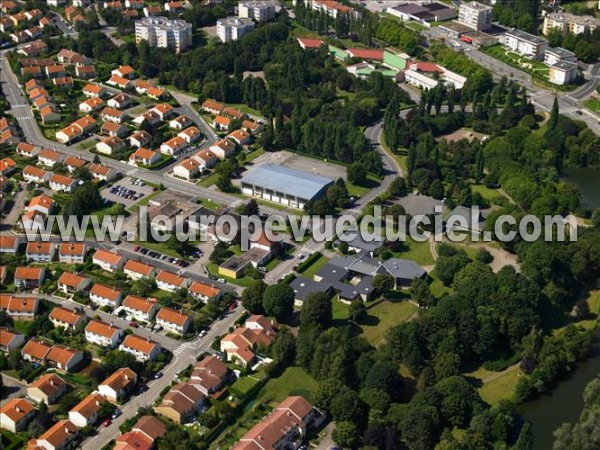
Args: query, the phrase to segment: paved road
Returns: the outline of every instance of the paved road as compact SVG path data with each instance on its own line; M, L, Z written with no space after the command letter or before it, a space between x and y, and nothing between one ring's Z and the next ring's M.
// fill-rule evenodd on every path
M109 427L104 427L100 425L97 429L98 434L84 441L80 446L83 450L98 450L120 435L119 426L127 419L134 416L140 407L152 406L162 390L171 383L177 373L184 369L190 364L194 364L197 356L210 350L212 341L218 336L224 334L240 314L242 308L238 307L235 311L226 316L223 320L214 324L205 337L183 344L174 351L174 357L172 361L163 371L163 377L157 380L153 380L148 383L149 389L142 395L132 397L126 404L121 407L122 415L113 421Z
M376 197L386 190L392 181L398 176L402 176L403 172L401 167L397 160L385 151L381 145L383 127L383 123L380 122L370 127L366 128L364 134L373 143L374 147L382 156L383 164L385 175L379 186L371 190L362 197L356 200L352 207L339 213L342 215L349 215L356 218L361 214L364 207ZM311 238L303 244L298 246L291 259L283 261L265 276L265 281L269 284L277 282L280 278L285 276L293 271L293 267L301 261L297 258L300 254L307 255L318 251L323 252L325 248L325 242L317 242Z
M0 228L1 229L8 227L12 227L17 221L21 215L23 211L27 197L27 193L23 188L20 191L16 193L12 201L12 206L10 211L2 221Z
M592 70L592 79L582 87L570 94L557 93L534 84L530 75L482 52L468 44L444 35L437 26L424 31L423 35L428 38L436 38L443 37L446 41L456 45L449 46L455 51L463 51L466 56L492 72L495 79L499 79L503 76L517 81L526 88L533 104L543 111L551 111L555 95L558 100L560 113L576 120L583 121L596 134L600 135L600 119L583 106L581 99L593 91L598 83L598 76L600 69L597 64Z
M2 406L10 400L17 397L21 397L25 394L25 390L27 386L27 383L21 380L19 380L4 373L1 374L3 384L2 395L0 398L0 406Z

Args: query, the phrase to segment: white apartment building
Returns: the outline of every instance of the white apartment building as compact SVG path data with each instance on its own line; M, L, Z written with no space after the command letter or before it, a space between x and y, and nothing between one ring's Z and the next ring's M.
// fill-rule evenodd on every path
M565 61L561 61L556 63L550 67L549 80L552 83L559 85L563 85L572 83L577 77L577 64L572 62Z
M232 16L226 18L217 20L217 35L222 42L227 42L239 40L244 35L254 29L254 22L248 18L241 18Z
M545 53L544 58L544 63L549 66L551 66L559 62L572 62L576 63L577 61L576 55L572 52L563 48L559 47L555 47L553 48L548 48Z
M552 29L556 28L564 33L569 32L573 34L581 34L587 31L592 32L600 26L600 19L590 16L581 16L563 12L558 12L545 15L543 26L543 34L547 35Z
M504 45L511 50L524 56L539 60L543 59L545 52L548 47L548 41L537 36L516 29L508 32L503 36Z
M468 3L462 3L459 8L459 14L458 21L463 24L478 31L484 31L491 28L492 20L492 8L493 7L476 2L472 2Z
M178 53L188 48L192 43L192 25L182 20L174 20L163 17L146 17L135 22L135 31L136 43L146 40L151 47L172 48Z
M276 4L274 1L258 0L253 0L249 1L240 1L238 7L238 17L253 19L258 22L265 22L274 19L276 11Z

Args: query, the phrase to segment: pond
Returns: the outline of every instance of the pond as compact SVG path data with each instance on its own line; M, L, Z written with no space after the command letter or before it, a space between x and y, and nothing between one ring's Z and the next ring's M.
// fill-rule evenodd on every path
M534 434L534 441L533 450L548 450L552 448L553 436L553 431L565 422L576 423L583 408L582 395L586 385L600 373L600 327L596 332L596 337L588 360L578 366L570 379L560 382L557 388L552 393L518 407L517 410L524 418L532 423Z
M585 207L596 208L600 207L600 167L596 167L580 168L572 167L565 170L564 181L572 182L578 186L582 194L582 205Z

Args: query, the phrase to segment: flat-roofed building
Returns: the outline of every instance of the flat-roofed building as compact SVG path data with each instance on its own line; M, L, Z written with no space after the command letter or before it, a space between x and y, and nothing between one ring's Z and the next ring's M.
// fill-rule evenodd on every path
M461 3L459 7L459 12L458 21L461 23L479 31L485 31L492 27L492 12L493 8L491 6L476 2L475 1L467 3Z
M548 41L542 38L520 30L513 30L505 33L503 40L506 47L515 52L528 57L539 60L543 60L545 52L548 47Z
M322 196L328 187L333 184L333 180L324 177L274 164L264 164L251 170L241 181L242 193L296 208L303 209L308 202Z
M188 48L192 43L192 25L182 20L174 20L163 17L146 17L135 22L135 32L136 44L145 39L151 47L172 48L178 53Z
M227 42L239 40L246 34L254 29L255 25L251 19L231 16L229 17L217 20L217 35L222 42Z

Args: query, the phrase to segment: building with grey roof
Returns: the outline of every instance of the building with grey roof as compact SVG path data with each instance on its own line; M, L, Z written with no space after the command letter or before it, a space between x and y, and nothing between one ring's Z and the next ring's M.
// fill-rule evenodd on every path
M506 32L502 39L505 45L511 50L524 56L539 60L543 59L545 52L548 47L548 41L542 38L520 30L516 29L515 30Z
M303 303L310 294L323 292L329 295L333 295L333 287L326 284L317 282L312 279L301 276L297 276L289 285L294 289L295 295L295 306L301 307Z
M308 202L323 195L328 187L333 184L333 180L299 170L273 164L263 164L251 170L241 181L242 193L296 208L303 209Z
M359 253L368 254L372 256L374 252L381 248L384 244L384 240L376 240L368 241L363 238L359 232L357 232L356 236L350 241L345 240L348 245L348 250L352 252ZM333 248L338 248L342 241L343 240L337 239L333 244ZM349 229L348 233L352 232Z
M544 59L544 63L549 66L551 66L559 62L577 62L577 58L575 54L570 51L560 47L555 47L553 48L548 48L545 53Z

